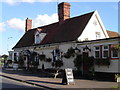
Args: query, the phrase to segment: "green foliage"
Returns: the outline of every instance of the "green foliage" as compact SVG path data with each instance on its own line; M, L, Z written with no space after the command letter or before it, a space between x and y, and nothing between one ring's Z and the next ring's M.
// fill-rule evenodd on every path
M65 58L68 58L76 56L75 55L75 51L71 46L71 49L70 47L64 55Z
M92 67L94 64L94 57L90 56L92 57L87 57L83 56L83 63L89 67Z
M66 58L70 58L72 56L68 53L65 53L64 56Z
M5 55L5 54L0 57L4 58L4 60L7 60L8 55Z
M120 50L120 45L118 44L114 45L112 45L112 49L119 50Z
M83 64L89 67L92 67L94 64L94 57L86 57L82 55L77 55L75 59L74 60L74 64L77 69L80 70L82 63L85 63Z
M37 66L39 65L39 62L34 61L30 61L30 65Z
M24 57L25 56L21 55L19 57L18 63L20 67L23 67L24 63Z
M115 77L115 78L119 78L120 76L120 74L116 74Z
M110 65L110 61L109 58L105 58L107 59L95 59L95 64L98 65L108 65L106 66Z
M77 69L80 70L82 62L82 55L77 55L75 59L74 60L74 64Z

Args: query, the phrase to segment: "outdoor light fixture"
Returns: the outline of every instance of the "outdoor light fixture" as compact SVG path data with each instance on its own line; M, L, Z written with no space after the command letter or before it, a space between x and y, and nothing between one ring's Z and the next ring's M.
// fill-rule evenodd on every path
M92 51L91 50L86 44L86 47L82 49L85 51L86 50Z
M80 49L79 50L76 46L75 49L74 49L76 53L81 52Z

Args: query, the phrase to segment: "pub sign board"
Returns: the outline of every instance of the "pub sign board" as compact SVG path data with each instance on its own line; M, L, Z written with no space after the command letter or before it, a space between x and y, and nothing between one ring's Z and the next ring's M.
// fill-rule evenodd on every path
M74 80L73 73L71 68L66 68L65 70L67 82L68 85L73 84L75 84Z

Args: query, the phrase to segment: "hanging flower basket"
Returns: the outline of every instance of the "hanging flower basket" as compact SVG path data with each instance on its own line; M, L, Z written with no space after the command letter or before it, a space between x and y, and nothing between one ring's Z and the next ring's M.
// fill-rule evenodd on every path
M115 50L120 50L120 45L118 44L114 44L116 45L111 45L111 48Z
M40 56L39 54L39 59L42 61L46 59L46 58L45 54L41 54Z
M64 57L68 59L69 58L71 57L70 54L66 53L65 52Z
M75 56L75 51L71 46L71 49L70 47L64 55L65 58L70 58Z

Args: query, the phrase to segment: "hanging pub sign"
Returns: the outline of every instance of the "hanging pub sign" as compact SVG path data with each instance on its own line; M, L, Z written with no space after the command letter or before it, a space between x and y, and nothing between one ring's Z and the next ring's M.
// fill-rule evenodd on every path
M75 84L74 80L73 73L71 68L69 68L65 69L65 70L67 82L68 86L70 84Z

